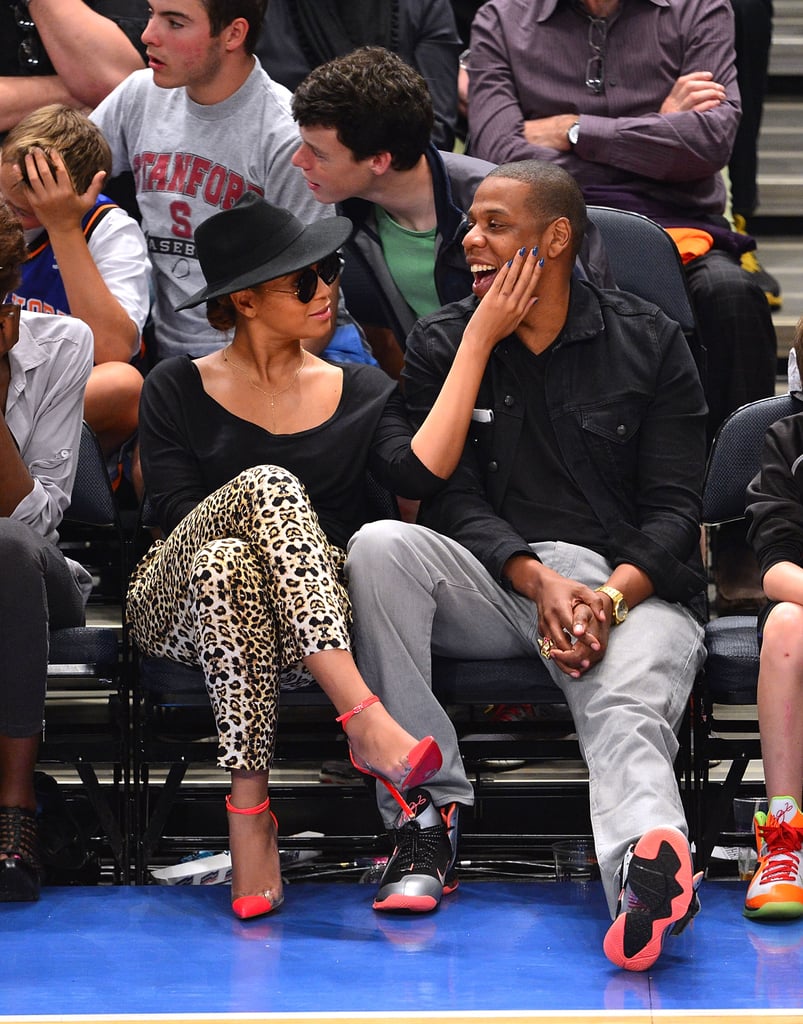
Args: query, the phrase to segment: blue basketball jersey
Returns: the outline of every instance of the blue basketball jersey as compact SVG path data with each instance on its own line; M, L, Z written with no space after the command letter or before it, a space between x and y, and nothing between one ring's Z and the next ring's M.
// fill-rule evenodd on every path
M27 311L66 315L71 312L60 273L47 233L43 231L30 245L28 258L21 268L22 282L10 299ZM108 197L101 195L82 220L83 233L88 241L96 226L115 205Z

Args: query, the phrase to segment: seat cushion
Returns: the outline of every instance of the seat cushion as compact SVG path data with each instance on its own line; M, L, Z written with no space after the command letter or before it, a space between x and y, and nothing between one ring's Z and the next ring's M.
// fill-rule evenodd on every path
M153 703L164 706L171 705L186 707L197 706L207 706L209 702L203 674L200 668L186 665L166 658L152 657L141 657L139 663L139 681L142 689ZM281 704L286 705L314 705L325 704L329 701L318 686L314 684L307 687L281 692Z
M757 616L725 616L713 620L706 625L705 636L707 658L705 668L705 682L711 698L715 703L736 705L741 704L756 704L759 663L759 650L756 631Z
M49 651L48 660L50 665L73 665L104 666L112 667L117 665L120 647L117 632L113 629L93 626L58 629L51 631L49 639Z
M462 660L438 657L433 657L433 689L442 704L511 704L564 703L563 693L553 680L540 658L521 658L490 660Z

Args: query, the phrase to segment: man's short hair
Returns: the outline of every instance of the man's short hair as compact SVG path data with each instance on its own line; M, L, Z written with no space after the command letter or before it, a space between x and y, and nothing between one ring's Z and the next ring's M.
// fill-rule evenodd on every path
M523 160L500 165L490 172L487 177L502 177L522 182L531 189L528 204L536 220L544 225L551 223L561 217L568 218L572 233L572 256L577 256L588 225L586 205L581 189L573 177L561 167L548 161L532 160Z
M0 152L3 162L18 164L24 181L30 186L24 164L24 157L36 147L47 152L53 148L60 153L76 191L80 195L86 192L98 171L105 171L108 177L112 169L112 155L108 144L100 129L84 115L68 107L57 104L52 104L37 109L22 120L10 131L3 142Z
M301 127L317 126L335 129L339 141L351 151L355 160L363 160L382 152L390 152L394 170L408 170L415 166L429 143L434 121L432 99L425 81L419 73L394 53L381 47L362 47L345 56L336 58L314 69L297 88L292 99L293 115Z
M237 18L245 18L249 24L249 29L245 41L245 52L253 55L266 12L268 0L201 0L209 18L211 35L216 36L220 34L226 26L230 24Z

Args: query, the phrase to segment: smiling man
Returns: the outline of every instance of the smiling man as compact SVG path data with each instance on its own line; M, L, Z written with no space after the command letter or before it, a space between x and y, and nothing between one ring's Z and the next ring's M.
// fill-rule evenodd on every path
M471 206L463 246L474 277L473 295L420 321L409 335L403 379L411 418L420 423L437 395L472 313L504 263L537 246L543 263L532 306L515 331L495 347L485 372L462 460L446 486L422 508L421 525L386 522L363 526L350 545L347 570L355 621L355 647L360 670L397 720L416 735L427 725L443 752L443 767L425 787L408 794L417 816L394 821L392 808L378 795L385 823L396 830L396 846L373 904L378 911L431 911L457 884L455 867L458 807L474 803L451 722L431 692L431 653L464 658L541 657L566 697L589 768L593 831L612 922L603 945L609 960L629 970L647 970L659 956L666 936L682 929L698 908L684 813L673 769L679 727L696 671L703 662L704 575L699 550L699 509L705 454L705 404L695 365L679 327L654 306L626 293L602 290L572 277L572 269L587 219L580 188L564 170L546 162L525 161L496 168L481 184Z
M356 228L345 249L349 259L343 285L350 311L363 324L373 344L387 352L390 345L399 369L406 338L416 319L469 294L472 281L462 250L466 211L479 184L495 165L460 154L441 152L432 143L433 105L425 79L399 56L381 47L364 47L315 68L293 93L292 108L303 141L292 159L318 202L338 204L338 211L351 219ZM607 280L607 265L600 237L592 233L583 251L582 272L598 282Z
M197 309L177 313L174 308L201 288L204 280L195 253L193 235L198 225L220 210L229 209L246 191L253 191L277 204L288 208L307 223L333 214L332 208L315 201L290 161L300 139L289 111L289 92L272 81L252 54L268 0L150 0L151 15L142 38L146 46L149 68L128 77L92 114L113 149L113 174L133 170L137 197L154 271L155 296L153 310L158 358L185 352L197 356L221 347L222 337Z

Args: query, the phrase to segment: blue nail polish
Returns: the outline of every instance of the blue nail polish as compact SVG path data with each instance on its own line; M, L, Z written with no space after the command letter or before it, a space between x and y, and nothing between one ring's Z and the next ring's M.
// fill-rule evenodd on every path
M532 249L532 254L534 257L538 255L539 248L537 246Z
M539 267L543 267L544 265L544 258L542 257L539 261Z
M511 267L513 262L513 261L512 257L507 263L507 267Z
M522 247L519 251L519 256L524 256L526 252L526 247Z

